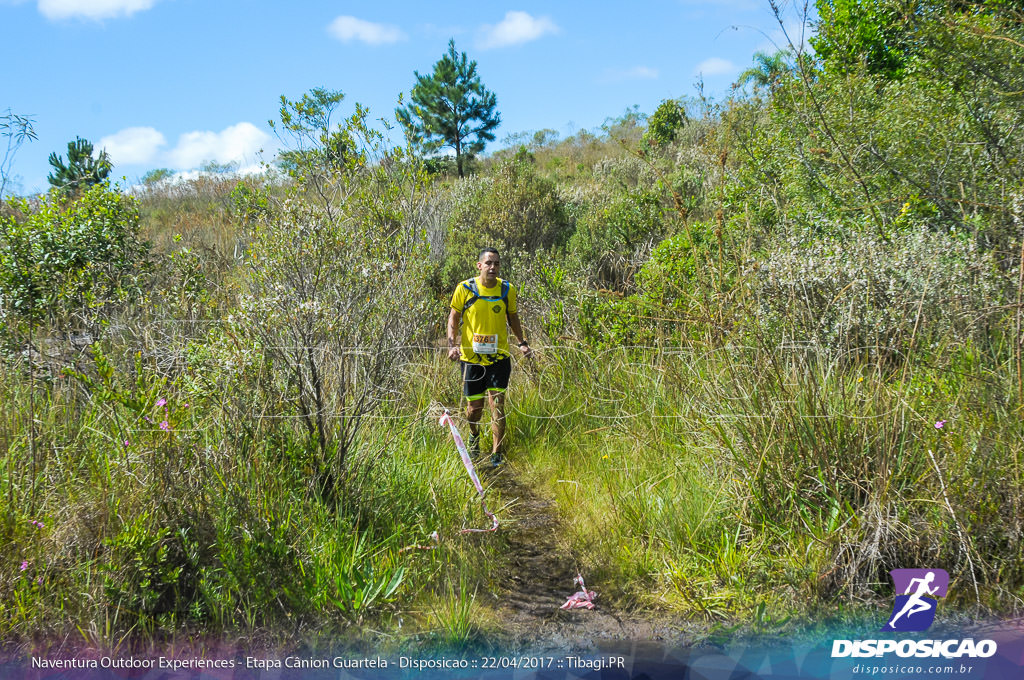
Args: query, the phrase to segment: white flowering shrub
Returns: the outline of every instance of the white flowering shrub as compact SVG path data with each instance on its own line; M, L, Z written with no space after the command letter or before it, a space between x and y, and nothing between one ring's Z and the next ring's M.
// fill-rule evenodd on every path
M876 235L849 231L844 236L825 236L808 240L800 234L782 241L756 269L757 316L760 326L781 342L811 343L825 349L839 351L860 348L897 351L907 347L912 336L942 335L948 340L963 342L977 336L990 321L994 303L1001 298L1000 277L992 254L981 252L967 234L935 233L922 226L895 235L888 243Z
M324 495L335 494L348 454L354 449L363 418L397 394L402 366L426 327L429 307L422 286L429 248L423 223L425 216L416 177L398 174L395 178L409 182L409 190L392 199L375 197L367 180L331 218L323 208L291 199L252 228L243 293L233 326L243 336L241 346L258 348L265 362L260 385L265 410L281 410L307 432L316 484Z

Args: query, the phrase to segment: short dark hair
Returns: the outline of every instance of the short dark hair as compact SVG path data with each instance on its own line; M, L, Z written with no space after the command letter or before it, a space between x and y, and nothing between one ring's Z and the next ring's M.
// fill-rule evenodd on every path
M486 253L493 253L500 258L500 252L495 248L489 246L482 249L481 250L478 255L478 262L482 261Z

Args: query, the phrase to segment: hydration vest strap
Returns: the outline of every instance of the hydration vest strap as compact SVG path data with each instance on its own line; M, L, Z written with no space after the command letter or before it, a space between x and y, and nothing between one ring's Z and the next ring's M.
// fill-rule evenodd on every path
M481 296L477 286L476 277L467 281L462 284L471 294L470 298L464 305L462 312L464 314L469 307L479 299L483 299L489 301L506 301L508 296L510 284L506 279L502 281L501 293L500 296Z

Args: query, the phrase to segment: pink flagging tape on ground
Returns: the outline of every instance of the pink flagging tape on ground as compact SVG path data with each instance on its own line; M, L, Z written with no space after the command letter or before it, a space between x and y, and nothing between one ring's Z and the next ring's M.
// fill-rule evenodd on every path
M484 491L465 444L447 410L438 422L443 426L447 423L464 465L480 497L483 511L492 521L492 527L488 529L464 529L459 533L484 532L492 532L497 530L499 523L495 515L488 510L484 497Z
M434 545L421 545L413 544L402 548L397 552L400 554L410 550L433 550L437 548L440 540L439 533L435 531L430 534L429 538L433 541Z
M581 590L570 596L564 604L559 608L564 610L584 608L590 610L595 608L593 601L597 597L597 593L592 590L587 590L582 575L578 574L574 581L574 585L578 584Z

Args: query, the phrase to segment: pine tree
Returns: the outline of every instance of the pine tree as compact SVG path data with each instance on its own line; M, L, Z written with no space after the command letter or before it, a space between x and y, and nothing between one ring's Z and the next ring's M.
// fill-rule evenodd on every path
M74 141L68 143L68 160L66 164L61 156L54 152L50 154L48 161L55 171L48 176L48 180L52 187L68 191L76 191L103 182L109 175L113 167L108 154L105 150L101 150L97 158L93 158L94 147L92 143L77 136Z
M429 153L448 146L454 150L459 177L464 176L464 160L483 150L485 144L495 138L493 131L500 125L500 114L496 112L496 96L484 87L477 72L477 62L468 60L464 52L460 54L456 51L454 40L450 40L448 52L434 66L433 73L427 77L414 72L417 81L410 93L411 103L396 110L396 116L405 129L407 136Z

